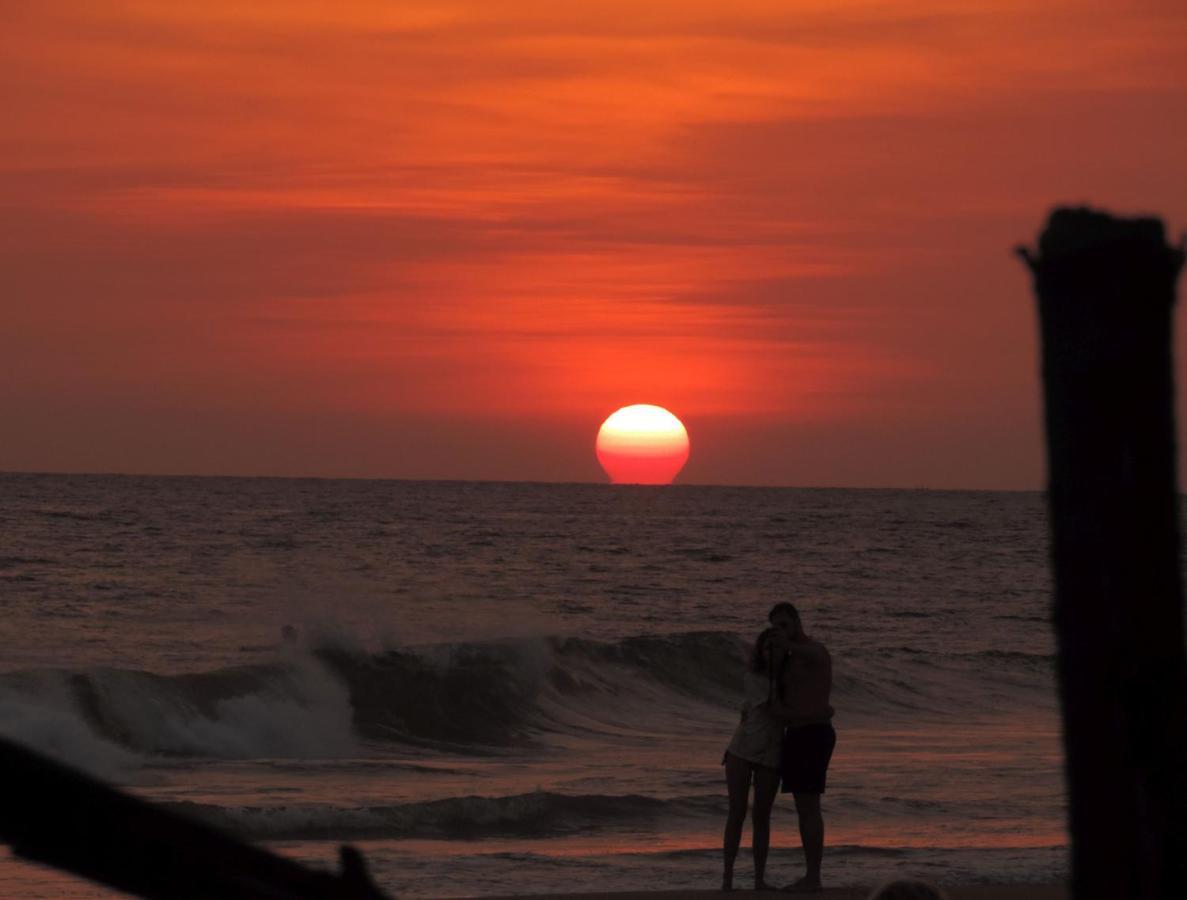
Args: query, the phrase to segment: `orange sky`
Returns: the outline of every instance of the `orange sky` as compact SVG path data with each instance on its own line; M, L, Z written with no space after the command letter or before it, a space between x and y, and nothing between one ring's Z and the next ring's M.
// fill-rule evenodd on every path
M685 420L693 443L684 483L1034 488L1042 482L1034 315L1027 276L1009 249L1034 237L1052 203L1085 202L1164 215L1175 232L1187 226L1187 23L1181 2L805 2L801 0L533 2L61 2L5 3L0 49L5 127L0 134L0 417L0 469L603 480L592 447L598 424L618 405L660 403Z

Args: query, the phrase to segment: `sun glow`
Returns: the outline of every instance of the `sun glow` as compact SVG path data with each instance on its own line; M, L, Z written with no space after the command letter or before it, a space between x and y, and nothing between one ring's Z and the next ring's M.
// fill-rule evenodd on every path
M613 483L652 484L668 484L677 476L689 457L689 437L685 427L676 416L662 407L646 404L636 404L619 409L606 419L599 430L596 442L597 459Z

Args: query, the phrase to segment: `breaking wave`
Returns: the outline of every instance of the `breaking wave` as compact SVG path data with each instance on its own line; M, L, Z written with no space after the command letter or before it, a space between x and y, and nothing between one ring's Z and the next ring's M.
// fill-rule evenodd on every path
M243 667L198 674L165 676L135 670L99 669L76 673L61 670L10 673L0 676L0 733L103 776L136 760L138 755L234 758L287 757L333 757L351 754L356 742L352 728L349 696L341 682L315 661L303 660L280 665Z
M723 721L737 708L739 675L747 652L745 642L726 632L690 632L627 638L612 642L560 637L432 645L371 654L330 644L274 663L176 675L116 669L26 671L0 675L0 733L74 762L119 766L137 755L230 758L332 758L352 755L362 740L475 753L533 745L552 732L683 729L708 717ZM835 705L847 716L968 715L970 710L1012 707L1020 691L1040 696L1049 690L1050 659L1041 655L932 653L903 648L835 662Z

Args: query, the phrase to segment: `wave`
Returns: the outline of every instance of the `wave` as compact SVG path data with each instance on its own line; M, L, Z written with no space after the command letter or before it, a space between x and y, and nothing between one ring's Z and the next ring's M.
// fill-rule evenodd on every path
M40 557L28 557L12 555L0 555L0 569L12 568L24 565L51 565L55 562L51 559Z
M329 647L318 649L317 656L349 687L356 729L365 737L441 747L484 745L504 746L531 744L540 732L573 724L571 713L588 712L606 698L625 716L618 724L630 724L632 709L645 719L656 685L701 702L733 704L745 647L735 636L717 631L633 637L612 643L580 638L544 638L441 645L369 655Z
M60 761L98 777L127 783L133 781L140 761L136 755L114 742L104 739L69 709L68 703L57 705L49 704L45 695L35 698L12 693L0 694L0 734L32 747Z
M352 728L349 697L344 686L323 667L312 660L294 660L286 664L233 668L207 673L167 676L136 670L101 669L79 672L54 670L10 673L0 676L0 734L102 775L107 767L93 763L108 757L124 765L142 755L234 758L347 756L357 744Z
M494 796L471 795L396 804L357 806L310 804L259 806L226 806L186 801L166 803L169 808L254 841L424 839L465 840L492 838L559 838L614 829L628 831L693 824L694 832L710 825L714 831L726 813L725 792L663 799L635 794L568 794L539 790L528 793ZM905 855L920 849L909 844L891 847L874 843L843 844L830 849L831 854ZM720 853L718 849L686 848L637 852L644 855L679 856ZM893 834L895 815L887 818L882 810L862 809L864 820L881 822ZM937 812L937 821L964 816L973 805L971 801ZM957 839L948 844L941 842L927 845L932 849L978 849ZM1048 841L1036 842L1035 848L1050 847ZM994 849L991 842L981 849Z
M672 803L637 795L567 795L544 791L498 797L466 796L404 804L351 807L333 807L320 805L260 807L225 807L186 802L168 804L172 809L254 840L355 840L389 838L437 838L460 839L501 836L519 837L558 836L583 832L609 824L618 826L652 820L671 810Z
M206 756L220 758L321 758L353 755L359 738L470 752L534 743L543 732L572 726L568 713L583 705L591 709L600 697L617 702L637 693L640 719L645 717L656 686L700 700L730 703L742 657L742 642L722 632L629 638L612 644L571 637L435 645L371 654L329 643L273 663L178 675L106 668L81 671L46 670L0 674L0 733L60 756L64 747L84 745L77 737L85 733L92 747L74 757L98 755L100 747L158 756ZM591 727L594 720L587 717L580 727Z
M726 723L736 710L747 644L731 633L706 631L630 637L610 642L572 636L431 645L371 653L329 642L271 663L176 675L117 669L17 672L0 675L0 733L59 754L84 733L98 755L129 751L148 756L203 756L221 758L334 758L354 755L360 740L475 753L535 745L551 733L683 732L697 722ZM930 652L904 647L834 660L835 704L847 717L947 716L1033 703L1050 692L1051 656L1003 650L972 654Z

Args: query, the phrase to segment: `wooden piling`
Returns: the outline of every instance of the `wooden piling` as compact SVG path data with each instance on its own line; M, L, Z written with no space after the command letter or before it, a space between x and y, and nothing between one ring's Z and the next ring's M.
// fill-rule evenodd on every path
M1040 321L1058 657L1075 898L1187 898L1187 668L1185 664L1173 400L1172 321L1176 282L1185 254L1167 244L1161 221L1151 218L1123 219L1089 209L1056 209L1040 238L1037 256L1021 250L1033 274Z
M15 856L55 867L130 894L162 900L384 900L385 895L373 884L361 854L350 846L340 848L341 873L317 871L237 839L203 823L122 792L12 742L0 738L0 842L8 843Z

